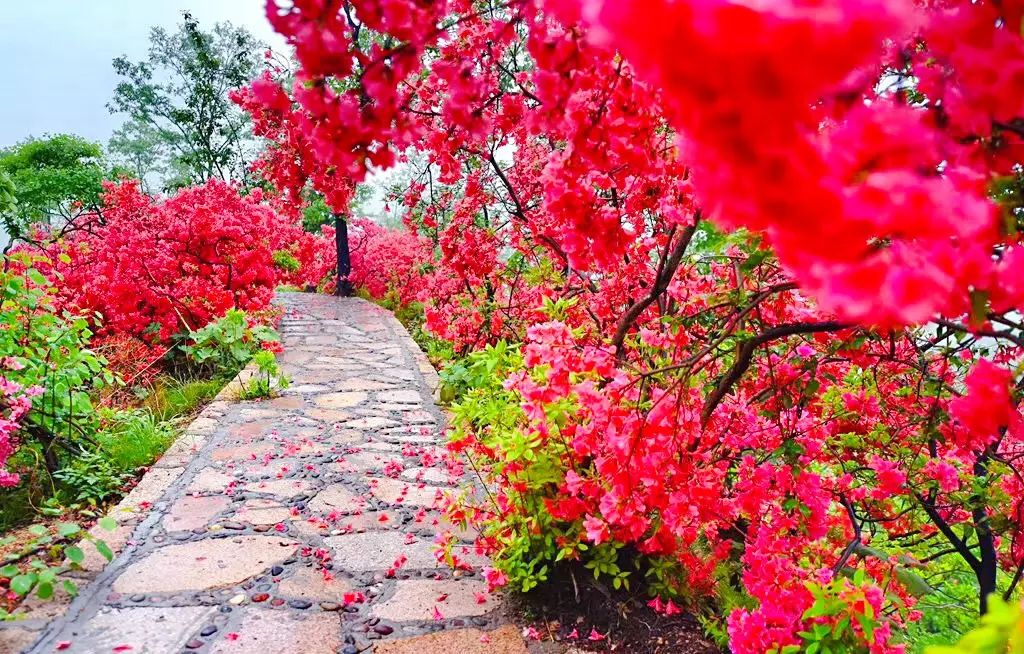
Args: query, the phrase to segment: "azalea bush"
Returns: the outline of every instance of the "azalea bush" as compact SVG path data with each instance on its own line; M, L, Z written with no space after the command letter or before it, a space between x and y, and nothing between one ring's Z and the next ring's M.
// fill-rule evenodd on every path
M310 185L343 215L368 171L402 162L414 179L397 197L411 233L430 242L413 285L429 330L470 358L447 376L456 397L453 447L479 473L488 492L465 496L452 515L480 526L479 548L496 562L489 581L531 587L560 562L577 559L604 580L650 591L655 609L676 601L708 614L707 624L737 651L901 651L904 635L948 575L930 575L936 566L970 582L972 611L986 614L991 597L1015 598L1024 567L1022 398L1021 173L1024 5L1016 2L732 2L519 0L483 9L468 0L443 2L312 0L268 5L270 23L295 47L298 70L270 72L237 97L272 144L259 166L281 202L299 202ZM519 354L470 354L505 340Z
M232 310L259 311L267 307L277 284L295 271L292 250L302 230L259 201L259 193L244 197L231 185L217 181L181 190L164 200L143 194L135 180L106 185L101 223L90 224L53 243L46 252L53 264L43 272L51 277L61 276L59 306L99 314L99 335L129 335L150 343L166 343L175 334L198 330Z

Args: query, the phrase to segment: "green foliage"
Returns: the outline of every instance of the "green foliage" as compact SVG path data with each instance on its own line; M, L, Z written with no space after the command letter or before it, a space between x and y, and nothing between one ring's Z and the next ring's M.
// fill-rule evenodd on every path
M579 560L597 578L608 578L614 588L629 588L633 570L625 570L619 544L609 543L595 545L584 542L578 522L564 522L553 517L546 502L558 496L557 485L563 481L573 458L568 452L568 444L556 430L572 407L566 401L549 405L547 409L553 432L544 437L529 429L517 394L506 389L504 383L508 376L524 369L519 347L497 342L447 367L441 374L446 394L457 400L451 407L450 438L455 449L462 450L485 489L496 488L499 479L503 488L514 487L518 491L504 496L509 508L501 510L488 489L481 508L492 513L492 518L480 527L482 536L495 544L498 549L491 555L492 565L507 575L510 586L526 592L548 579L554 566L563 561ZM484 450L494 452L493 457L476 456L473 449L462 445L478 440Z
M239 310L229 310L222 318L188 334L183 349L188 359L196 365L199 370L211 376L230 377L235 375L259 352L265 350L265 346L280 341L277 335L271 328L261 325L251 325L245 313Z
M154 463L173 441L176 432L174 426L167 417L162 418L146 408L129 410L105 411L104 428L98 435L99 454L117 471L132 472Z
M23 275L9 273L0 275L0 359L15 363L3 372L7 378L25 387L40 386L45 391L32 399L33 407L28 416L26 435L52 474L59 466L59 455L82 453L85 443L93 441L100 425L92 400L92 393L117 381L106 367L106 361L87 348L91 332L88 321L80 316L59 316L53 312L51 298L53 291L44 277L29 267Z
M275 391L287 388L290 382L286 376L282 373L272 352L265 350L260 350L253 355L252 364L256 365L256 370L251 378L244 384L240 394L240 399L247 400L270 397Z
M302 225L304 230L311 233L320 233L322 226L327 225L333 226L334 220L332 212L324 200L322 195L314 192L310 192L305 206L302 213Z
M84 504L95 507L118 493L131 477L118 467L115 462L109 459L104 451L91 451L79 455L68 465L57 471L54 475L61 483L64 490L57 497L64 505Z
M1019 602L1008 603L993 595L989 599L989 612L979 619L979 625L953 646L933 646L926 649L926 654L1024 654L1024 616Z
M139 179L144 190L150 191L149 180L163 176L168 172L168 165L166 161L168 155L167 144L161 138L159 132L148 123L137 120L130 120L115 131L108 143L108 150L113 160L133 177Z
M102 183L106 173L100 146L73 135L61 135L32 138L0 151L0 172L7 177L13 189L2 183L8 193L13 194L16 205L0 200L0 215L9 234L15 238L23 236L29 226L38 223L52 224L67 221L81 211L95 210L101 203Z
M284 271L289 272L297 272L301 267L300 263L293 254L285 250L277 250L272 255L272 260L275 266Z
M229 23L217 23L210 32L201 30L196 20L186 13L184 21L173 34L159 27L151 29L149 54L145 61L132 62L122 55L113 61L115 72L122 78L108 107L112 113L126 113L130 119L125 134L128 140L143 141L123 144L117 148L122 155L144 150L146 142L159 143L166 154L164 163L147 162L155 168L162 166L176 175L164 188L200 183L213 179L247 179L246 163L252 159L254 147L248 116L231 102L227 93L248 83L256 76L265 47L248 32Z
M874 633L881 625L880 617L865 594L866 576L863 570L857 570L851 578L840 577L826 584L809 582L805 585L815 600L812 606L803 613L803 620L812 620L812 626L798 634L803 640L803 646L787 646L772 654L832 654L859 653L868 654L868 648L862 643L874 641ZM859 636L855 629L859 630L864 636ZM813 621L817 617L822 621Z
M158 421L168 421L194 413L199 407L214 399L223 386L223 379L196 379L188 381L181 381L171 378L163 378L144 399L144 404Z
M42 600L51 600L59 589L73 598L78 592L77 585L63 573L80 569L85 557L82 545L90 545L109 562L113 559L113 553L105 541L82 529L78 524L63 522L49 527L42 525L35 525L29 528L31 538L21 545L21 549L11 552L0 565L0 586L7 586L17 597L24 598L33 594ZM112 518L103 518L98 521L100 528L111 531L117 527ZM11 620L17 617L0 604L0 620ZM13 537L0 538L0 547L9 546L14 542Z

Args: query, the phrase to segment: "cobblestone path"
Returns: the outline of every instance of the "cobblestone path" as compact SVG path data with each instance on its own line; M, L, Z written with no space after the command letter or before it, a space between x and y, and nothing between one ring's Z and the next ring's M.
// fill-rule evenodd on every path
M163 654L181 652L302 654L375 652L379 654L482 653L523 654L527 651L515 628L504 623L498 601L486 594L477 559L467 546L462 555L475 569L455 571L437 562L432 549L435 535L446 528L434 505L443 491L467 483L442 462L439 442L443 416L431 399L438 379L421 353L392 315L364 301L309 294L283 294L283 366L293 385L279 397L261 402L217 402L208 408L127 499L121 530L112 536L122 551L110 566L98 566L92 580L62 615L33 633L30 652Z

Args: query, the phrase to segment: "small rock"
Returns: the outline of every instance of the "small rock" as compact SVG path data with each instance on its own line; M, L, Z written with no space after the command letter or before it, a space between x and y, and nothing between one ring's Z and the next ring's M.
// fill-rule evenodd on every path
M270 605L277 607L284 605L285 601L284 599L280 598L275 598L271 600Z
M342 654L358 654L358 649L353 645L346 645L342 650Z
M129 599L134 602L141 602L145 600L146 596L143 594L132 594Z
M373 628L374 632L381 635L390 635L394 630L392 626L386 625L378 625Z
M281 566L273 566L270 571L271 575L275 576L279 576L280 575L284 572L284 568Z
M217 632L218 631L218 627L214 625L208 625L201 630L200 635L204 637L207 637Z
M320 602L320 608L325 611L337 611L341 608L339 604L332 602Z
M193 639L186 642L185 647L188 649L199 649L203 647L205 643L202 641L197 639Z
M307 609L313 605L310 601L302 599L293 599L288 602L289 606L296 609Z
M264 592L260 592L262 593L257 593L252 596L251 599L254 602L261 602L265 601L269 599L269 594Z
M237 594L229 600L230 604L238 605L245 601L247 595L243 594Z
M234 530L242 530L246 527L244 525L238 522L232 521L226 521L221 524L225 529Z

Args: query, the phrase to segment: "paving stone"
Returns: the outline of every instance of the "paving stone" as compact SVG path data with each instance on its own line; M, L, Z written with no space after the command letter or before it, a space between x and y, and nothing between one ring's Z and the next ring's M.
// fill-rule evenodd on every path
M0 654L20 654L25 651L33 644L40 634L36 632L25 629L15 628L0 629Z
M311 418L328 423L342 422L353 418L353 413L339 409L329 409L315 408L304 411L304 415Z
M371 484L371 493L377 498L384 502L391 504L398 504L431 508L437 503L438 494L440 490L438 487L426 485L421 489L418 483L398 480L385 477L375 479Z
M393 389L395 385L392 383L388 383L362 378L356 378L343 381L335 386L336 390L343 391L377 391Z
M351 392L338 392L319 395L315 400L315 404L324 409L342 409L356 406L367 400L368 396L366 392L353 391Z
M343 600L343 595L352 589L351 583L336 576L329 581L325 579L323 572L306 565L295 570L293 575L281 581L278 585L278 593L287 597L307 599L318 602L323 601L339 602Z
M271 565L287 559L297 548L298 543L292 540L262 536L241 536L231 538L209 539L165 546L131 564L113 583L113 590L122 593L169 593L193 590L203 590L231 586L258 574Z
M308 493L312 486L310 482L304 479L274 479L249 482L243 486L244 490L252 492L265 493L284 499L289 499L297 495Z
M345 422L342 426L350 429L367 430L373 430L388 427L393 427L400 424L392 419L376 416L355 419Z
M165 530L170 531L191 530L207 526L215 515L225 510L231 503L230 497L222 495L212 496L188 496L178 499L170 508L162 523Z
M353 572L384 570L389 569L400 555L405 555L407 559L404 569L434 569L440 567L434 555L434 543L418 539L410 543L406 543L406 535L396 531L368 531L364 533L348 534L325 538L323 542L334 551L334 560L340 568Z
M528 650L518 630L511 624L490 632L485 632L475 629L464 629L441 632L383 643L376 646L373 654L451 654L455 651L459 654L527 654Z
M268 454L273 454L276 448L272 443L260 442L252 442L250 443L237 445L233 447L217 447L211 454L211 458L216 461L226 461L230 460L239 461L246 461L254 458L259 459Z
M448 486L450 481L450 476L446 469L432 467L428 468L424 467L414 467L404 470L400 475L402 479L415 483L422 482L435 485Z
M210 436L204 432L193 431L189 429L177 437L174 442L164 453L154 465L154 467L180 467L186 465L208 441Z
M290 509L284 506L279 502L273 500L260 498L248 500L239 508L233 517L238 521L254 525L272 525L285 522L292 517Z
M180 467L173 468L153 468L144 475L138 484L117 506L118 511L132 511L136 512L160 500L166 491L182 473L184 469Z
M420 579L398 580L394 595L384 602L373 606L371 614L382 619L392 621L429 621L435 618L435 609L446 619L484 615L497 607L497 601L487 593L487 585L484 581L466 579L448 580Z
M377 393L376 397L379 401L389 403L412 404L418 404L422 402L423 398L419 392L414 390L406 390L391 390Z
M195 476L192 482L187 489L187 493L202 493L204 492L217 493L223 492L232 482L237 482L236 478L214 468L204 468Z
M341 619L338 613L328 612L305 613L297 615L278 610L249 608L244 610L240 624L232 630L239 635L236 640L221 639L214 643L210 651L214 654L335 654L341 647Z
M276 409L299 409L304 407L305 403L303 397L293 396L281 396L265 402L267 405Z
M339 456L339 460L324 467L330 470L343 473L347 472L362 471L380 470L390 461L396 460L401 461L401 457L373 452L368 451L343 454Z
M215 607L134 607L121 609L104 608L86 624L82 634L70 640L71 646L63 651L75 654L97 654L101 652L123 651L148 654L169 654L179 651L192 635L216 613ZM127 650L114 650L122 645L132 648Z
M307 504L307 508L311 511L319 513L329 513L333 511L351 512L359 509L366 503L363 499L341 484L333 484L324 488Z

